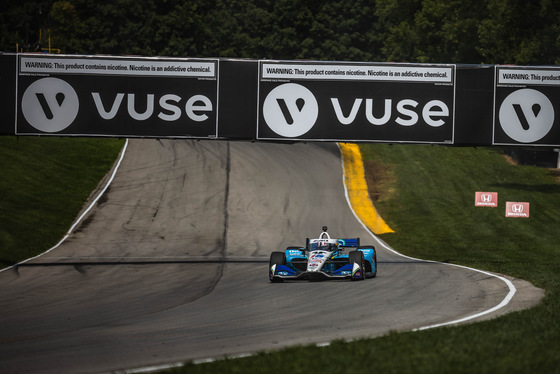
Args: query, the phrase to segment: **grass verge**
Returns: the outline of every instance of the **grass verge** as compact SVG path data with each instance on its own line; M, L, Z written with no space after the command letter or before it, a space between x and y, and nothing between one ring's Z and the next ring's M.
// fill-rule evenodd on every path
M113 164L124 143L124 140L110 139L64 138L42 137L16 137L6 136L0 138L0 169L2 173L0 184L0 267L6 267L38 254L52 247L63 237L91 193Z
M268 373L272 372L309 373L362 373L374 371L392 373L560 373L560 261L559 235L560 188L557 172L545 169L511 165L495 150L416 146L362 145L365 168L376 172L370 179L375 181L376 209L396 232L381 236L396 250L411 256L460 264L514 276L527 280L547 291L545 301L533 309L512 313L494 320L455 327L447 327L412 333L391 333L384 337L360 340L352 343L335 342L327 347L294 347L235 360L227 359L211 363L195 365L187 363L185 367L168 371L175 373ZM60 240L91 192L112 165L123 144L121 140L20 137L0 137L0 163L3 177L0 182L0 265L7 266L46 250ZM527 201L531 203L531 219L505 219L504 214L505 201ZM500 208L474 208L474 193L479 190L499 192Z
M459 264L522 278L546 290L546 297L540 305L529 310L511 313L493 320L453 327L445 327L413 333L391 333L386 336L347 343L335 342L327 347L294 347L235 360L227 359L196 365L188 362L185 367L166 371L170 373L263 373L278 372L301 373L364 373L373 371L391 373L560 373L560 249L558 244L560 237L560 186L557 172L541 168L512 165L495 149L450 148L425 146L375 144L361 146L365 165L377 164L385 174L383 191L377 191L376 209L396 233L381 235L396 251L415 257ZM531 218L505 218L505 201L531 202ZM475 191L499 192L499 208L478 208L474 206Z

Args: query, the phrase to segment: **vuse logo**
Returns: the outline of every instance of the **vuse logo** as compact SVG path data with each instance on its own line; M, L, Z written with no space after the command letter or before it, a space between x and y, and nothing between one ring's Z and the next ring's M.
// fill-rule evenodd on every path
M29 124L38 130L45 132L52 133L62 131L73 123L79 111L79 100L76 91L66 82L60 79L50 77L40 79L32 83L24 92L21 104L22 112L25 118Z
M503 102L499 111L499 118L500 124L504 132L512 139L521 143L530 143L538 141L547 135L553 126L554 120L554 109L552 104L548 98L542 93L533 89L520 89L510 94Z
M273 89L264 100L263 109L263 117L270 129L279 135L286 137L298 137L308 132L315 124L318 118L319 110L317 100L310 90L301 85L293 83L286 83Z

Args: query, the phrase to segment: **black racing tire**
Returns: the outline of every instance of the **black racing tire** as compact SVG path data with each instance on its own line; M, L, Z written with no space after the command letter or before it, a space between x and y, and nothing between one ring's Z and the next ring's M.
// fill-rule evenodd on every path
M360 280L364 280L365 278L365 261L363 252L359 251L351 251L348 258L349 260L349 264L353 264L355 263L359 264L362 276L361 278L357 279L351 278L352 281Z
M286 265L286 257L285 252L272 252L270 257L269 266L269 273L273 265ZM269 280L274 283L279 282L277 283L283 282L283 280L278 278L274 278L269 275Z

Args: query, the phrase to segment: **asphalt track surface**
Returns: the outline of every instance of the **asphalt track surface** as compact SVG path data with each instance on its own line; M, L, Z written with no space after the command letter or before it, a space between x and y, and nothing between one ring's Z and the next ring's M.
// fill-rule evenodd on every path
M286 346L381 335L396 330L408 330L453 321L482 312L498 305L510 291L503 280L472 270L406 258L387 250L358 222L347 203L343 183L340 153L335 143L286 144L177 140L132 140L111 186L65 242L55 249L35 259L0 273L0 373L97 373L276 349ZM360 237L363 243L377 246L379 267L377 278L359 282L340 281L268 283L268 254L318 235L325 224L334 237ZM527 307L529 302L515 300L500 312ZM521 290L529 286L517 282Z

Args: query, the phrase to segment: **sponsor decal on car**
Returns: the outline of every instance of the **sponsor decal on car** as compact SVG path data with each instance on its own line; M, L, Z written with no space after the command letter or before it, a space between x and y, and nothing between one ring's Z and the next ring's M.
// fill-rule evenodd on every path
M362 271L360 266L356 263L354 263L353 266L352 273L352 277L355 278L361 278L362 276Z

